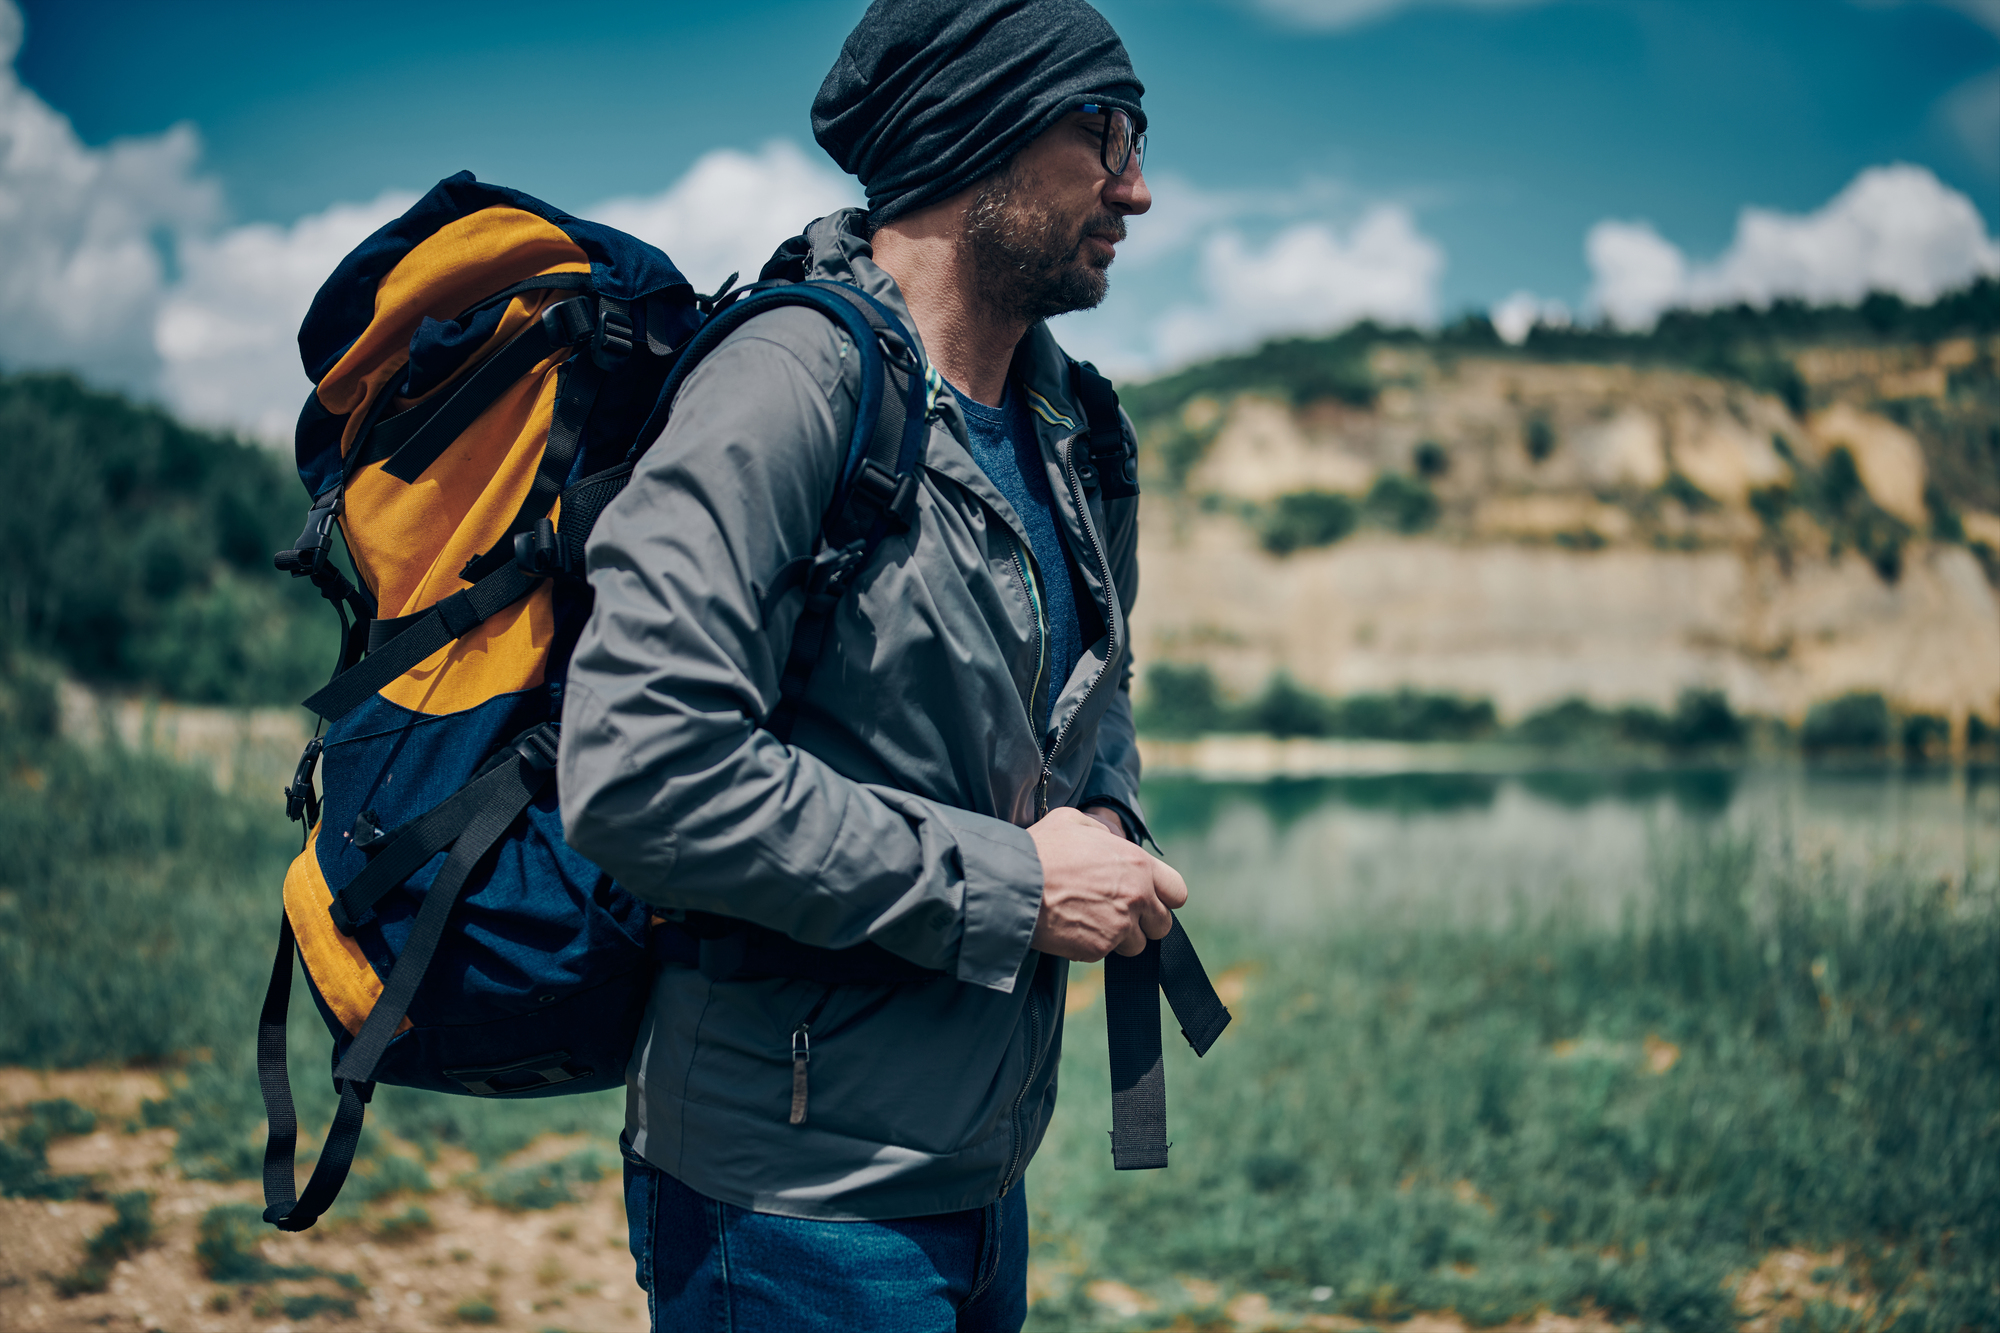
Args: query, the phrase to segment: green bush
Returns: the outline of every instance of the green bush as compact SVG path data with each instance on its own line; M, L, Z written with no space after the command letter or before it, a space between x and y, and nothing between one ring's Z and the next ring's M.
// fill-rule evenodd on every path
M292 703L322 681L336 652L336 620L313 588L272 568L271 552L289 545L301 526L306 498L294 472L273 450L184 426L157 409L136 406L116 395L90 390L68 375L0 375L0 455L11 481L0 493L0 583L13 592L0 639L48 654L85 679L144 685L173 697L220 703Z
M1528 744L1550 748L1595 749L1622 746L1658 746L1678 751L1699 751L1739 747L1748 739L1745 723L1732 709L1722 691L1689 688L1680 694L1670 715L1648 705L1628 704L1610 710L1575 696L1527 715L1512 730L1512 738Z
M1401 533L1412 534L1426 530L1436 523L1440 504L1429 486L1419 479L1393 472L1383 472L1375 481L1363 506L1365 514L1373 521Z
M1333 709L1325 697L1300 686L1281 670L1269 680L1263 692L1244 710L1243 721L1248 729L1281 738L1326 736L1333 732Z
M1227 710L1209 667L1162 662L1153 664L1145 673L1143 699L1137 710L1136 725L1149 734L1171 737L1189 737L1226 728Z
M1812 705L1807 714L1801 734L1801 743L1808 752L1845 750L1858 751L1880 751L1887 747L1891 733L1890 713L1885 698L1878 692L1851 692L1850 694Z
M1453 694L1404 689L1392 692L1359 694L1345 697L1334 706L1331 733L1344 737L1406 741L1463 741L1476 739L1494 731L1497 716L1490 700L1472 700Z
M1903 717L1900 731L1901 747L1906 758L1918 760L1934 756L1945 747L1949 739L1950 728L1947 718L1933 714L1917 713Z
M1255 522L1262 546L1273 555L1284 556L1299 550L1331 545L1350 534L1358 524L1360 511L1351 497L1335 492L1311 490L1281 495L1260 510Z

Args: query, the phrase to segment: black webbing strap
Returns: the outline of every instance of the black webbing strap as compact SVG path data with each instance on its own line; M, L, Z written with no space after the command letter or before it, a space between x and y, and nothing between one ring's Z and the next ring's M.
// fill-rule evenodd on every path
M551 306L535 322L483 362L448 394L441 392L393 416L376 421L351 450L351 471L385 459L385 473L413 483L496 399L538 363L562 348L577 346L595 331L588 297L574 297Z
M348 934L385 895L458 838L481 809L510 790L511 776L506 770L514 757L510 751L473 778L466 786L422 816L385 836L378 849L371 849L369 863L335 895L329 912L336 926ZM518 743L540 745L545 762L553 766L557 750L555 737L537 731Z
M293 934L287 917L260 1021L259 1043L260 1081L270 1122L264 1170L266 1220L288 1232L309 1229L333 1202L351 1168L377 1063L402 1022L432 960L451 911L466 882L553 772L546 750L524 740L495 772L506 776L465 826L428 891L409 935L372 1010L332 1074L342 1100L305 1190L295 1196L296 1121L285 1062L285 1022L289 999Z
M304 701L303 706L331 722L336 721L392 681L523 596L542 580L509 563L466 589L445 598L413 617L371 624L371 643L378 624L403 626L388 641Z
M260 1089L267 1114L268 1134L263 1169L265 1220L287 1230L305 1229L330 1205L351 1166L373 1085L337 1085L340 1099L303 1202L297 1198L296 1167L297 1114L290 1093L286 1054L286 1034L295 939L288 915L282 918L278 949L259 1022L258 1063ZM311 1215L297 1226L286 1225L306 1205L312 1205Z
M1136 452L1127 441L1117 395L1111 383L1091 363L1072 361L1070 367L1072 392L1084 409L1087 420L1086 438L1089 454L1098 476L1101 496L1106 500L1129 498L1139 494Z
M1177 918L1167 938L1150 942L1144 953L1129 957L1114 953L1105 958L1104 988L1112 1093L1113 1126L1111 1132L1114 1170L1165 1168L1169 1164L1159 1001L1163 990L1187 1039L1198 1056L1206 1054L1231 1018L1215 991Z
M575 460L583 431L605 374L590 358L576 357L558 369L558 391L546 444L529 492L500 540L484 554L473 559L461 570L460 577L474 583L514 559L514 536L533 530L539 520L548 514L561 494Z

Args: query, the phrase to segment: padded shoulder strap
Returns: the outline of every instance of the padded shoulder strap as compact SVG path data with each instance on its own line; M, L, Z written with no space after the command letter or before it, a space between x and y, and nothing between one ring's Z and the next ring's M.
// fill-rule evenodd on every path
M814 281L777 284L749 294L716 314L681 354L632 453L635 458L662 433L681 387L705 357L748 320L780 306L806 306L820 311L847 334L860 357L861 390L843 467L811 557L797 561L780 575L767 603L803 584L806 595L780 679L779 701L763 725L787 742L807 683L825 646L835 607L890 530L907 530L914 516L920 463L927 432L927 389L923 364L903 323L880 302L846 283Z

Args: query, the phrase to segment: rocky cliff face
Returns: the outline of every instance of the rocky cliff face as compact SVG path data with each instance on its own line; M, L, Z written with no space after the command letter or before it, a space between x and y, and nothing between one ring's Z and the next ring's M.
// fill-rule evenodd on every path
M1793 354L1788 396L1689 370L1452 354L1425 344L1378 345L1366 354L1372 402L1297 401L1265 392L1200 393L1142 427L1152 482L1141 520L1145 590L1133 625L1139 661L1204 662L1230 690L1249 694L1278 670L1331 695L1407 685L1491 697L1507 719L1570 696L1665 706L1685 687L1723 688L1736 708L1798 720L1812 703L1853 690L1878 690L1906 710L2000 718L2000 417L1990 411L2000 379L2000 336L1902 348L1808 348ZM1305 495L1332 517L1305 543L1272 541L1271 517Z

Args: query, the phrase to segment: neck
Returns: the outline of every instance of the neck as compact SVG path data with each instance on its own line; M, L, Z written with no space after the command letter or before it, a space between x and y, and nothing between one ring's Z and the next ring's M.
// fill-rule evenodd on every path
M980 297L971 249L964 241L964 217L971 191L891 222L876 231L871 241L874 261L897 281L931 363L955 388L981 403L996 407L1001 403L1014 352L1028 326L1025 320L998 312Z

